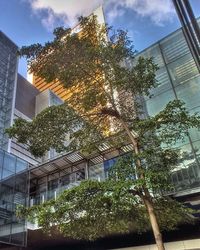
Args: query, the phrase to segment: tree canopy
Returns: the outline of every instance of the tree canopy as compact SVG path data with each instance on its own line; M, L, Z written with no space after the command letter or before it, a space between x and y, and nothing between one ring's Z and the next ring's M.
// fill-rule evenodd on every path
M200 117L196 114L190 115L181 100L171 100L163 110L153 117L149 117L145 110L144 96L151 97L151 89L157 86L155 75L158 68L151 58L145 58L139 57L129 68L125 62L134 60L135 53L126 32L119 30L114 32L106 26L99 25L95 16L87 18L80 18L81 32L78 34L69 29L59 28L54 31L54 40L43 45L37 44L22 48L20 54L28 59L30 70L48 82L58 81L71 92L68 100L62 105L49 107L43 111L30 122L20 119L7 131L11 137L16 137L19 142L28 144L30 152L36 156L41 156L51 148L55 148L57 152L69 150L81 150L85 152L90 152L106 141L116 146L125 143L131 143L133 147L131 162L123 161L113 168L114 174L107 180L101 183L90 181L83 182L80 186L66 191L55 201L49 201L38 208L34 207L24 211L34 214L30 211L37 211L36 216L40 225L47 229L52 225L56 225L61 232L80 238L84 237L95 238L115 232L124 232L133 230L144 231L149 228L148 218L153 230L158 249L164 249L159 226L163 228L173 228L183 219L187 211L178 203L162 195L161 190L166 190L170 187L169 176L178 160L179 152L171 146L188 135L188 128L200 128ZM121 139L115 136L121 134Z
M149 231L151 227L146 209L142 201L141 201L138 196L132 194L133 187L132 189L133 182L121 179L115 180L111 178L104 182L100 182L93 180L83 181L79 186L66 190L55 200L49 200L39 206L33 206L28 209L23 207L18 207L18 216L27 218L31 221L38 224L48 235L61 234L67 237L75 239L93 240L115 234L123 234L132 232L141 233ZM190 216L191 210L183 206L179 203L166 196L166 197L155 196L153 199L155 210L161 230L172 230L177 229L177 225L194 222Z

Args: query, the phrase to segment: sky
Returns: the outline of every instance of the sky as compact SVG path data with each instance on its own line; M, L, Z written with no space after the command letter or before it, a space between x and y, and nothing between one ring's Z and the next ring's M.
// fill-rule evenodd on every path
M0 30L4 32L8 37L20 47L25 45L29 45L35 43L43 43L52 39L52 32L54 28L59 26L72 27L77 24L77 17L89 15L94 9L103 4L106 22L114 28L127 30L130 37L137 51L141 51L160 39L179 28L180 24L176 14L171 0L0 0ZM192 6L196 17L200 17L200 0L189 0ZM26 64L25 59L20 59L18 72L26 78Z

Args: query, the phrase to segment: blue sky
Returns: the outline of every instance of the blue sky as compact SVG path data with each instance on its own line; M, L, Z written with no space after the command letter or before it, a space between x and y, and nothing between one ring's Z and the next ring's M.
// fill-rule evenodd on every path
M0 29L19 46L28 45L39 42L42 43L52 38L52 31L55 27L64 25L67 26L74 26L78 16L90 14L93 10L101 4L103 4L105 13L106 21L115 28L121 28L129 31L129 35L133 41L136 49L140 51L180 27L180 25L173 7L171 0L0 0L0 8L1 12L0 17ZM192 6L196 16L200 16L200 0L189 0ZM19 73L26 77L26 65L25 60L21 59L19 66Z

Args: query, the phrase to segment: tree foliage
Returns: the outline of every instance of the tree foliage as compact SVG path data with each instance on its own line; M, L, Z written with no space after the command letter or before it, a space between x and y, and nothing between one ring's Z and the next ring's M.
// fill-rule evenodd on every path
M37 222L38 226L42 228L46 233L50 235L56 232L68 237L76 239L94 240L98 238L115 234L121 234L133 232L140 233L148 231L151 227L146 209L141 200L131 192L133 183L132 180L126 181L122 179L118 178L118 180L110 179L104 182L100 182L93 180L84 181L78 186L68 190L66 190L55 200L50 200L38 206L34 206L28 209L23 207L18 207L18 216L27 218L33 222ZM162 230L173 230L177 228L177 224L186 223L191 223L192 219L188 215L191 211L183 206L179 203L167 197L154 197L153 200L156 214Z
M112 29L98 24L95 15L88 18L80 18L80 34L74 33L69 29L59 28L54 31L54 40L43 45L37 44L22 48L20 54L28 59L30 70L48 82L59 81L70 93L68 100L62 105L49 107L38 115L31 123L20 119L16 120L15 124L7 131L11 137L16 137L19 142L28 144L30 152L36 156L40 156L53 147L59 152L65 150L82 150L86 152L94 150L105 141L118 146L122 144L131 143L133 147L133 152L130 159L122 158L111 171L109 179L101 183L94 181L85 181L78 187L66 191L55 201L49 201L40 206L21 210L26 214L37 217L38 223L48 231L53 224L66 235L81 238L95 238L112 233L135 231L141 232L149 229L149 217L159 249L164 249L158 227L169 229L173 228L184 219L187 211L178 203L162 195L160 191L170 189L169 175L178 161L179 152L171 147L178 141L188 135L188 128L200 128L200 117L196 114L190 115L180 100L174 100L168 103L164 109L152 118L145 111L143 96L151 97L150 90L158 85L155 76L158 67L154 63L152 58L138 58L131 67L126 66L126 61L133 61L135 53L132 44L129 40L126 32L119 30L112 33ZM66 135L69 139L66 144ZM115 137L119 134L123 136Z
M155 74L157 67L151 59L139 58L138 63L132 68L124 67L124 59L132 60L134 56L133 47L127 36L126 32L120 30L110 36L109 41L105 32L111 32L109 28L101 26L97 23L95 16L91 18L82 18L80 23L81 29L81 34L72 33L70 29L57 28L54 33L55 37L52 42L48 42L44 45L37 44L26 47L22 47L20 54L28 59L30 71L49 82L56 81L60 81L63 86L70 91L70 95L66 103L58 107L51 107L44 111L31 122L27 122L20 120L8 131L10 135L17 138L30 145L30 150L34 155L41 156L48 150L48 146L53 147L57 150L65 149L65 140L63 134L70 133L73 142L77 137L81 138L76 144L80 148L82 143L90 142L96 139L109 136L123 130L119 120L120 116L126 120L131 124L135 120L136 102L134 105L131 97L143 94L148 94L150 88L156 85ZM120 97L119 93L125 93L129 93L129 98ZM54 133L57 129L56 136L51 137ZM87 134L86 140L81 139ZM78 131L74 127L82 129ZM115 98L117 92L119 97ZM77 115L73 114L72 108L74 111Z

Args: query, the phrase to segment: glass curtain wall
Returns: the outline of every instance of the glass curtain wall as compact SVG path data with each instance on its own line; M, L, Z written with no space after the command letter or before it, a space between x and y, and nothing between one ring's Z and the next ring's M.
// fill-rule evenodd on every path
M145 109L147 110L147 114L151 116L156 114L165 107L169 101L177 98L183 100L187 108L191 113L200 112L200 75L187 45L181 29L180 29L165 38L137 55L137 57L141 56L148 57L153 57L153 60L158 64L159 68L156 75L159 85L159 86L152 90L152 98L145 98ZM180 149L181 155L181 159L172 174L172 180L175 186L175 191L182 191L188 189L200 187L200 132L195 129L191 129L189 132L189 137L185 138L184 142L180 142L175 146Z
M14 94L16 82L16 78L17 62L18 61L17 54L17 46L11 41L0 31L0 148L5 149L3 150L8 150L8 144L9 140L7 135L5 133L5 128L7 128L11 125L12 115L14 100Z
M28 163L19 158L4 151L0 150L0 242L12 244L22 246L26 246L26 225L25 220L16 218L16 212L17 206L22 205L27 205L28 195L28 184L29 180L28 175Z

